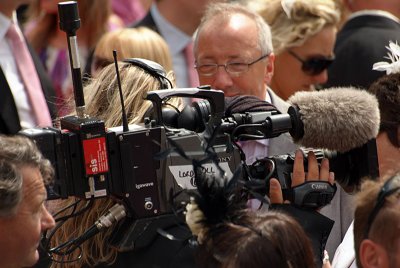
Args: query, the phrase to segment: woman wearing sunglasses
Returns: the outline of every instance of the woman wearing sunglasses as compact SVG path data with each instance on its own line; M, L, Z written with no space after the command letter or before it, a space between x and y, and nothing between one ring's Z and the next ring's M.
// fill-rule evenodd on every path
M306 90L313 90L316 85L322 84L327 81L327 67L331 64L334 59L333 50L336 37L336 27L340 18L340 12L333 0L270 0L261 8L259 12L271 27L273 47L276 56L274 73L271 84L272 90L283 99L286 100L297 91Z

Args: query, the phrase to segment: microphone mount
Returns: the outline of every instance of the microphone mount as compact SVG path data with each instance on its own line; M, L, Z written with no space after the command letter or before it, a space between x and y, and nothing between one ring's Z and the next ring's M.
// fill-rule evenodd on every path
M66 32L67 36L68 49L71 65L71 72L72 76L74 93L76 108L76 113L78 117L82 119L85 118L85 103L84 99L81 73L80 58L78 50L78 44L76 35L76 31L80 28L80 21L78 9L78 5L76 1L68 1L66 2L61 2L58 4L59 22L59 26L61 30Z

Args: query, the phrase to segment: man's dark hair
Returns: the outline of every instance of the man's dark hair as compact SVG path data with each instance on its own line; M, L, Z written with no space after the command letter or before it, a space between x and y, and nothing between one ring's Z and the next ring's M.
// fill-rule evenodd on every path
M378 100L379 104L380 113L381 119L380 131L385 131L388 135L388 137L392 144L397 147L400 147L400 142L397 134L399 130L400 126L400 73L394 73L392 74L386 75L380 78L376 81L369 87L368 91L376 96Z

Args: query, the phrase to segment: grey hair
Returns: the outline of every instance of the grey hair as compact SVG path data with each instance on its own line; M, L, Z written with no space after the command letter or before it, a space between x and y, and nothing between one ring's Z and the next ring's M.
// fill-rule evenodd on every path
M45 182L49 182L52 178L54 174L54 171L49 160L45 159L35 144L29 138L21 136L15 136L13 137L0 135L0 217L7 217L15 214L22 199L22 193L23 177L20 169L26 166L38 167Z
M0 181L0 217L4 217L9 216L15 214L17 208L22 199L22 183L23 179L16 166L9 162L0 160L0 172L1 176Z
M252 11L242 4L236 3L213 3L208 6L201 21L196 34L195 39L194 47L195 55L197 52L198 40L201 33L205 25L212 20L216 19L220 22L225 22L234 15L239 14L246 16L254 21L256 25L258 31L258 35L259 47L263 55L268 55L273 52L273 48L271 36L271 31L269 26L260 15Z

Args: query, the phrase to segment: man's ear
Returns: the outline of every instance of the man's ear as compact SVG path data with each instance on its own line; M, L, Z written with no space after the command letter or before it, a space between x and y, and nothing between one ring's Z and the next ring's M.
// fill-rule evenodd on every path
M359 250L359 254L360 260L361 263L363 268L381 268L388 267L388 256L386 251L384 247L377 243L376 243L369 239L366 239L361 242Z
M267 62L266 71L264 78L265 80L265 84L269 86L271 83L272 78L274 71L274 66L275 56L272 52L267 58Z

